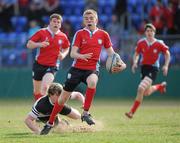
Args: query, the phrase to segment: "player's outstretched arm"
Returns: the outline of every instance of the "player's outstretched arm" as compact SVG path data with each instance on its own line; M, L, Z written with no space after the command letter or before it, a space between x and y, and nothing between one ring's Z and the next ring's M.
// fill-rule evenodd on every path
M39 128L35 123L34 120L36 119L31 116L29 114L24 121L27 127L34 133L39 135L41 130Z
M112 47L108 48L107 47L106 51L108 55L108 56L112 56L114 53L115 55L115 53Z
M133 64L131 69L133 74L134 72L135 74L135 70L138 66L137 65L139 58L139 54L136 52L135 51L133 58Z
M170 61L170 52L168 51L167 50L164 56L165 56L165 62L162 68L163 72L163 75L166 76L167 76L168 72L168 69Z

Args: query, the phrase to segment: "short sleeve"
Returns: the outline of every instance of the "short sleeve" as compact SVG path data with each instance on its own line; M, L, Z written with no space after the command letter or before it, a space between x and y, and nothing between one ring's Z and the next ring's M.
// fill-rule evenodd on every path
M41 31L37 31L34 35L31 35L33 36L29 39L35 42L38 42L41 38Z
M165 52L170 49L169 48L164 42L165 41L160 40L159 43L160 41L160 45L162 53L167 53Z
M29 112L29 116L30 115L34 118L36 119L40 114L37 110L35 106L35 104L32 108L31 112Z
M65 49L69 47L70 47L70 43L66 35L64 37L64 41L62 42L64 42L62 46L63 49Z
M141 51L141 49L140 42L138 41L135 48L135 52L140 53Z
M106 32L104 32L104 48L107 48L112 47L112 42L111 42L109 34Z
M73 38L72 45L73 46L75 46L80 47L81 45L81 39L80 32L77 31L74 36Z

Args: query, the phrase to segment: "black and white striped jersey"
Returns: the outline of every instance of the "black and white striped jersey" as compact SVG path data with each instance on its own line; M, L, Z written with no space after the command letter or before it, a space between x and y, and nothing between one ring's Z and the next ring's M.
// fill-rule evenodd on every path
M32 108L32 110L33 111L29 112L29 116L30 114L33 118L37 119L38 118L46 117L49 117L53 109L54 104L53 104L48 96L44 96L42 97L35 102ZM65 104L61 112L59 113L63 115L67 115L71 112L71 108L66 105Z

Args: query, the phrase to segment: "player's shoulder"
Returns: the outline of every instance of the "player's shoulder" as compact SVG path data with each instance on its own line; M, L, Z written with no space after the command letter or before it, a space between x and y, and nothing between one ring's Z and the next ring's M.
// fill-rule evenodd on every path
M76 31L76 34L81 34L87 31L84 29L80 29Z
M45 35L43 34L47 33L47 28L41 28L35 33Z
M105 34L108 34L108 32L100 28L99 29L98 27L97 32Z
M164 41L160 39L156 39L156 42L162 44L164 44Z
M156 39L157 46L158 45L161 47L165 47L163 48L169 49L168 45L166 45L164 41L160 39Z
M37 31L44 32L48 31L47 28L41 28Z
M86 30L82 29L80 29L76 31L74 35L74 37L84 36L83 35L85 34Z
M140 44L146 42L146 38L142 37L144 38L142 38L137 41L137 44Z
M61 31L60 31L59 30L58 35L65 36L67 35L63 32Z
M64 37L62 38L68 39L67 35L63 32L61 31L60 30L58 34L56 34L60 37Z
M49 103L49 97L48 96L44 96L42 97L35 102L34 107L38 110L42 110L40 109L44 108L45 105L46 107Z

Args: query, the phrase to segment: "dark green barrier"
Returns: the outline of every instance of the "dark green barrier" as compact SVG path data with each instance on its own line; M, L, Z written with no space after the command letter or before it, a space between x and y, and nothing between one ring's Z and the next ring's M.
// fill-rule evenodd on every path
M119 74L108 74L106 70L102 70L100 76L97 89L96 97L110 97L114 96L119 97L126 97L131 96L131 97L136 95L136 89L140 80L138 71L136 74L132 74L129 69ZM31 70L25 69L2 69L4 70L0 70L0 97L21 97L28 97L32 98L32 83ZM178 97L180 96L178 88L180 87L180 70L176 69L171 69L168 75L168 77L163 77L161 72L159 75L156 81L157 83L162 81L165 80L168 82L168 89L166 95L167 97L171 97L173 98ZM56 81L63 83L65 80L65 78L67 70L60 70L56 77ZM77 89L80 90L84 93L86 87L82 85Z
M140 81L140 74L138 70L136 73L137 74L132 74L132 73L129 69L119 74L108 74L104 69L101 73L101 78L98 85L97 94L99 96L117 96L121 97L122 95L123 97L130 96L136 96L136 92L138 85ZM178 90L180 83L180 70L176 69L171 69L167 77L162 76L162 72L159 72L159 73L155 82L155 83L159 83L163 81L167 81L168 85L167 88L167 92L165 95L170 97L171 95L173 99L175 97L180 97L179 90ZM158 94L160 93L155 93L155 95Z

